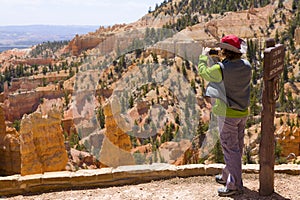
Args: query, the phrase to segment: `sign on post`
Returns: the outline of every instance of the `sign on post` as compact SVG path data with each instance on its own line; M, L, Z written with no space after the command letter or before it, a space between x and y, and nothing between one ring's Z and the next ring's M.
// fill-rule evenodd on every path
M259 190L260 195L265 196L271 195L274 191L274 174L275 152L275 138L274 133L275 129L274 125L275 105L276 100L278 99L280 87L279 80L280 82L280 75L284 68L284 62L285 50L282 44L275 45L274 39L270 39L266 41L266 48L264 52L264 77L263 75L264 83L263 94L262 101L263 107L261 115L262 119L261 130L261 135L259 155L260 164L259 181L260 185Z
M285 53L284 46L285 45L279 44L274 47L270 47L264 50L264 79L269 80L273 79L275 77L283 72L284 64L284 57Z

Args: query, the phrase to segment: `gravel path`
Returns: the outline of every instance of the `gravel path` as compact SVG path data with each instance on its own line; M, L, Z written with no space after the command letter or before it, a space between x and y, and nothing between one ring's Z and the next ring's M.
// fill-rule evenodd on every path
M205 200L228 199L254 200L258 199L265 200L281 200L285 199L300 200L300 177L283 174L275 174L275 192L272 196L266 197L261 197L258 192L259 186L259 174L243 174L245 190L244 194L235 196L231 198L227 197L218 197L217 190L220 186L219 184L215 183L213 176L203 176L184 178L175 178L166 180L154 181L147 183L132 185L128 185L117 187L101 188L87 189L73 190L53 192L34 195L21 196L23 195L5 198L11 200L52 200L56 199L71 200L90 200L94 199L101 200L177 200L188 200L201 199Z

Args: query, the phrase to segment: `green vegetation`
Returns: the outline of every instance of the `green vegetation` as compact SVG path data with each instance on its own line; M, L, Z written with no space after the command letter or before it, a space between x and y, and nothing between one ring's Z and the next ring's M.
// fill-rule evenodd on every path
M172 123L171 122L168 126L168 123L165 127L164 132L161 138L161 143L168 142L168 141L172 141L174 138L174 133L176 129L174 128L176 128L174 124Z
M16 130L17 131L19 132L20 130L21 120L16 120L12 123L14 124L12 125Z
M181 14L185 14L190 15L194 13L198 13L203 15L217 13L221 13L229 11L234 11L245 10L250 8L250 6L254 6L255 8L259 7L263 7L267 5L272 1L268 0L214 0L184 0L180 1L177 5L177 1L174 5L172 0L168 0L168 1L165 0L161 5L156 7L155 11L151 12L155 16L162 12L166 15L172 15L170 16ZM281 4L284 1L280 0Z
M70 147L73 148L74 148L79 151L87 151L85 146L86 145L82 144L79 143L80 139L79 135L75 133L73 135L72 133L69 139ZM68 141L68 138L67 139Z
M198 18L197 16L191 17L191 15L184 15L184 16L180 18L175 22L177 23L171 24L173 23L169 23L165 25L164 24L164 28L169 29L173 29L177 31L180 31L184 29L188 26L192 26L198 23L199 23Z
M6 68L5 68L4 72L0 73L0 92L3 92L4 88L4 83L7 82L9 86L13 78L19 78L33 75L34 70L34 66L29 66L21 64L17 64L19 65L13 66L12 65Z
M173 4L173 0L165 0L159 7L158 4L153 12L150 11L155 18L161 13L165 15L175 16L182 15L180 18L175 21L165 24L164 28L169 28L178 31L182 30L188 26L196 25L199 21L198 16L201 15L208 16L210 19L211 14L222 13L230 11L237 11L249 9L251 6L258 7L262 7L267 5L272 1L268 0L239 0L241 1L235 0L183 0L178 3L177 2ZM282 4L282 0L280 0L280 4Z
M255 161L252 160L251 155L251 147L249 146L245 146L244 150L244 154L242 158L243 160L243 164L255 164Z
M218 139L212 151L213 156L214 156L213 158L214 162L219 163L224 163L224 158L221 145L220 140Z
M196 111L199 107L195 94L200 91L203 95L205 88L204 80L197 75L196 66L184 58L182 64L178 64L175 58L159 60L160 56L151 51L152 61L139 62L145 67L143 73L148 83L138 86L137 90L127 91L120 97L121 109L122 114L134 107L139 100L143 100L152 89L156 94L151 101L153 107L156 103L162 105L166 102L174 108L173 113L169 113L166 120L166 109L159 110L158 116L160 121L155 125L150 116L146 119L141 116L135 122L130 138L133 147L150 144L152 148L151 161L146 153L135 152L134 156L138 165L146 162L165 162L159 151L160 144L171 141L178 142L187 136L205 138L208 128L208 124L201 121ZM5 82L11 83L12 79L41 73L46 75L52 72L58 73L62 70L69 74L69 79L79 71L79 64L86 62L85 69L97 69L101 70L111 63L111 67L107 73L107 77L101 77L98 82L102 89L108 89L127 72L129 66L141 58L146 47L173 36L174 33L199 23L199 19L208 21L214 13L221 13L248 9L252 6L259 7L267 5L271 0L243 0L239 1L233 0L185 0L175 3L171 0L165 0L160 6L156 5L156 11L149 11L154 16L162 14L175 17L162 27L162 29L146 28L144 39L133 38L131 45L124 52L118 47L116 60L109 58L96 64L91 64L98 58L89 57L88 52L84 52L81 62L75 63L61 59L56 65L49 64L40 66L36 65L29 66L21 64L8 67L0 74L0 92L3 91ZM247 57L253 67L253 72L251 88L250 113L247 128L260 122L258 116L261 111L261 94L263 87L262 81L263 71L263 60L262 56L264 47L260 40L255 38L247 41L248 48ZM291 20L287 29L282 32L276 31L275 40L286 45L289 52L286 57L284 72L280 84L280 88L284 88L284 84L290 82L292 86L298 77L289 76L288 66L292 65L290 60L291 54L300 60L300 51L294 43L294 37L295 29L300 26L299 0L293 0L293 12L296 20ZM176 86L179 92L177 98L170 90L168 95L159 84L150 82L155 81L155 66L163 65L164 69L175 68L189 83L191 91L189 92L184 105L178 105L178 96L183 96L183 92L187 88L181 86L180 80L170 80L171 87ZM31 53L31 57L40 57L47 58L55 56L55 52L68 44L68 40L59 42L46 42L36 46ZM291 89L281 91L277 111L294 112L300 108L300 99L294 98ZM224 163L223 155L220 140L218 140L211 152L213 160L218 163ZM77 134L72 134L68 139L71 147L83 151L87 145L78 144L81 137L80 130ZM96 116L101 129L105 128L105 118L101 104L96 111ZM251 148L247 146L243 158L244 163L255 163L251 158ZM281 147L277 144L275 154L278 163L285 163L284 159L280 157ZM138 133L151 131L151 135L147 138L137 138ZM269 29L275 29L275 18L269 17ZM287 124L292 128L295 124L299 127L299 121L292 121L288 117ZM70 95L66 92L64 97L66 108L71 100ZM12 124L18 131L20 127L20 121L16 121ZM76 77L78 82L84 83L86 77ZM193 150L201 148L201 144L193 143ZM162 73L162 80L167 79L169 74ZM279 0L279 9L283 9L283 1ZM97 85L96 81L94 84L86 84L88 90L91 85ZM285 21L285 16L281 13L281 20ZM203 163L205 158L201 158L198 162ZM184 112L179 114L179 106ZM75 90L79 86L75 82ZM87 97L89 102L93 98ZM193 154L186 157L192 158ZM43 84L46 85L46 77ZM284 123L281 118L280 124Z
M154 44L158 42L166 39L173 36L175 32L169 29L164 29L166 28L159 29L151 28L147 27L146 30L144 40L147 46Z
M133 154L133 155L137 165L140 165L145 163L146 161L146 155L143 154L138 151Z
M97 110L97 119L100 125L100 127L102 130L105 126L105 118L104 111L101 105L100 105L98 109Z
M69 69L69 78L70 78L75 75L75 73L73 69L74 68L75 68L77 73L78 71L78 67L82 64L78 62L73 62L69 63L65 62L61 62L61 64L51 65L52 64L46 65L39 65L35 64L31 65L23 64L14 65L16 66L10 65L11 66L5 68L4 72L0 72L0 93L4 91L4 84L6 81L9 87L11 84L11 82L14 78L18 78L27 77L39 74L40 74L41 71L43 75L47 75L50 72L55 72L59 73L61 70L65 70L67 73ZM46 86L46 82L44 82L43 86Z
M61 49L63 46L68 45L68 43L71 41L51 41L53 42L47 41L49 42L44 42L41 44L36 45L34 49L30 52L30 55L33 57L39 57L48 58L54 56L54 53Z
M287 162L287 161L286 157L281 157L282 148L280 144L277 142L275 146L275 163L278 164L286 164Z

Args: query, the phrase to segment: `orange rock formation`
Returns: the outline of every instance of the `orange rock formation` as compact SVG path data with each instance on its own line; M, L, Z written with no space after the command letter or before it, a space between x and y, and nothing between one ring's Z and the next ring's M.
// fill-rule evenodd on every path
M103 39L102 39L95 37L89 37L83 38L85 37L79 37L81 36L77 35L76 36L69 44L68 49L71 51L72 55L78 56L79 55L81 51L91 49L96 47Z
M21 160L20 155L20 146L19 135L17 131L13 128L6 128L4 115L4 111L1 104L0 107L0 175L11 175L20 173Z
M21 125L20 133L21 143L21 175L24 175L40 173L52 171L60 171L65 169L68 159L64 143L63 131L61 125L61 113L55 110L51 110L47 116L42 116L42 114L37 112L29 115L25 115L22 120Z
M104 106L105 122L106 130L104 139L100 153L100 162L106 165L111 167L115 167L125 165L135 165L135 160L130 152L132 147L129 135L126 134L123 129L120 128L121 124L117 124L122 120L120 117L120 106L114 102L114 105L116 109L112 112L112 106L109 102Z
M281 151L282 156L287 156L291 153L293 153L297 156L299 156L300 154L300 128L294 127L292 129L288 126L283 126L276 132L277 141L280 145L282 148L282 153Z

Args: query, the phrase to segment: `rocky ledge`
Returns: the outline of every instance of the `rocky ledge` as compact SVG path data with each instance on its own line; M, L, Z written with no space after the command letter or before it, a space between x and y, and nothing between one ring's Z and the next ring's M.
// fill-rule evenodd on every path
M223 164L211 164L209 165L197 164L178 166L161 163L154 163L156 164L148 165L122 166L115 168L105 168L93 170L81 170L74 172L67 171L59 172L47 172L42 174L28 175L26 176L16 175L4 177L0 177L0 196L47 192L55 190L75 189L83 187L87 188L116 186L128 184L134 184L156 180L177 177L186 177L206 175L207 176L219 174L224 166ZM300 165L292 165L275 165L275 173L284 173L294 175L300 175ZM243 173L259 173L259 165L251 164L243 165Z

